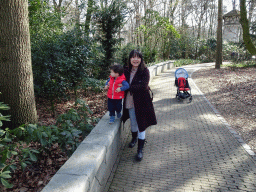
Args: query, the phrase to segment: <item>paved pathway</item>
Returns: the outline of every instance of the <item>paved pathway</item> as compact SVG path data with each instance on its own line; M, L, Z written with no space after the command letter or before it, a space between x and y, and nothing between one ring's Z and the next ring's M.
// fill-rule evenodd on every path
M215 111L196 87L191 78L189 80L193 97L192 103L187 103L185 99L179 103L175 97L177 88L174 85L174 73L175 69L171 69L154 78L151 84L151 88L154 93L154 103L158 124L147 129L146 134L147 142L144 149L144 159L140 162L136 162L135 158L137 146L132 149L125 147L120 158L120 161L108 192L140 192L138 191L149 192L165 191L182 192L199 191L206 192L247 191L256 192L256 164L252 157L238 141L229 130L228 125ZM190 74L200 66L198 65L184 67ZM127 141L127 147L131 137L130 135Z

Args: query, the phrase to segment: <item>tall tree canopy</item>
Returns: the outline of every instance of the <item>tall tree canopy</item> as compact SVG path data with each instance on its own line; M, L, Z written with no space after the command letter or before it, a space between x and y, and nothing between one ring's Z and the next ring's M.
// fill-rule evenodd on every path
M123 2L114 0L110 2L110 4L105 3L105 7L103 4L95 14L94 17L96 23L99 31L98 32L99 36L98 37L102 47L104 51L104 59L100 67L101 67L101 71L99 75L99 76L103 78L108 76L109 72L108 68L114 61L113 55L115 51L116 47L116 46L120 41L121 39L117 36L119 32L120 31L124 21L126 13L126 6Z

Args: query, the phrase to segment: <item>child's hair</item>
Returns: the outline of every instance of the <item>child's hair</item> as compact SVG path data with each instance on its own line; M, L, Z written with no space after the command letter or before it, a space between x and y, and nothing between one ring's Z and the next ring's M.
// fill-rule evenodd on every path
M110 71L111 69L114 73L118 73L120 77L122 75L124 71L123 66L119 65L121 64L116 64L111 66L110 67Z

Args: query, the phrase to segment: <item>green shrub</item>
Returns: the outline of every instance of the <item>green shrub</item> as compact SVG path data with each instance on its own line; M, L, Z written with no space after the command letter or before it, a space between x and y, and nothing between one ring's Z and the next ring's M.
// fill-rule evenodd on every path
M77 109L72 108L66 113L61 115L57 118L57 122L55 126L57 126L60 130L58 137L58 141L59 145L62 149L64 151L70 156L72 154L79 144L79 138L81 134L83 137L90 132L93 129L92 122L96 120L90 118L88 115L92 114L92 112L89 108L85 101L78 99L75 104L77 107Z
M0 180L1 180L0 184L0 188L1 190L1 185L5 187L6 188L11 188L14 186L7 181L11 178L11 172L15 170L17 168L17 164L20 164L21 167L24 168L29 164L32 162L37 161L37 158L35 154L39 153L39 151L22 146L23 142L17 139L16 135L14 134L17 129L11 130L8 128L4 129L6 130L1 129L2 125L3 125L3 121L10 121L10 116L3 116L0 112ZM9 108L7 105L0 102L0 110L8 110Z
M90 132L93 128L92 123L99 120L90 118L92 112L83 100L78 99L75 104L75 108L70 109L68 112L59 116L55 125L45 126L41 126L34 124L23 125L19 127L12 130L6 128L5 130L1 129L2 121L9 121L9 116L3 116L0 112L0 181L0 190L2 185L6 188L11 188L14 186L7 181L11 178L11 174L17 167L19 165L24 169L28 165L38 160L37 154L44 152L48 153L50 156L50 149L54 144L58 143L58 146L69 156L72 154L79 144L82 138ZM28 146L31 142L40 143L40 148L36 150L29 147L23 147ZM0 110L7 110L10 108L1 102L0 103Z
M238 62L242 61L249 60L251 56L242 43L224 42L223 45L223 60L227 60L235 62Z
M144 60L144 61L146 64L155 62L157 59L157 55L158 53L156 49L151 50L147 47L140 46L136 46L130 43L120 49L116 54L116 61L124 66L127 66L128 60L129 55L132 50L136 49L140 50L143 56Z
M152 50L147 47L141 47L141 51L143 55L144 61L146 64L149 63L155 62L156 60L157 54L157 50L155 49Z
M82 38L82 35L77 35L77 31L70 31L60 35L56 35L53 37L45 39L38 41L36 45L32 47L32 58L34 78L35 92L37 96L43 97L51 101L56 99L65 97L67 90L72 90L76 91L84 78L87 76L87 63L90 51L89 50L90 45L88 40Z
M256 67L256 62L252 60L253 61L246 61L234 62L227 64L225 64L225 66L233 68L243 68L252 67Z
M127 44L118 50L115 54L116 62L117 62L122 65L125 66L127 66L128 62L128 58L131 51L135 49L138 49L138 47L131 43L129 43Z
M174 63L174 66L177 67L183 66L184 65L188 65L192 64L201 63L200 60L185 59L178 59L180 60L176 60Z
M11 178L10 173L11 173L9 169L12 164L7 165L6 161L8 157L12 156L13 153L16 155L16 152L11 151L13 150L8 150L13 147L7 144L12 141L8 135L6 135L6 131L1 129L1 128L3 125L3 121L10 121L10 116L3 116L0 112L0 160L0 176L1 184L7 188L11 188L12 186L12 185L8 183L7 179ZM0 110L8 110L9 108L7 105L2 102L0 102ZM1 186L0 188L1 190ZM8 145L8 148L7 147Z
M82 85L82 89L86 91L91 91L95 93L97 93L102 92L105 84L106 80L100 80L93 78L85 78L83 81Z

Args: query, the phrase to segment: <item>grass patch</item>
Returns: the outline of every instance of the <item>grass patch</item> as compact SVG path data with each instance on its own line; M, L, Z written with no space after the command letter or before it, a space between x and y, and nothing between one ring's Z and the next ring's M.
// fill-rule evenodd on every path
M179 66L194 64L201 63L201 61L199 60L185 59L178 59L180 60L176 60L174 63L175 68L176 67L181 67Z
M239 62L234 62L227 64L223 64L224 67L237 68L245 68L252 67L256 67L256 61L243 61Z

